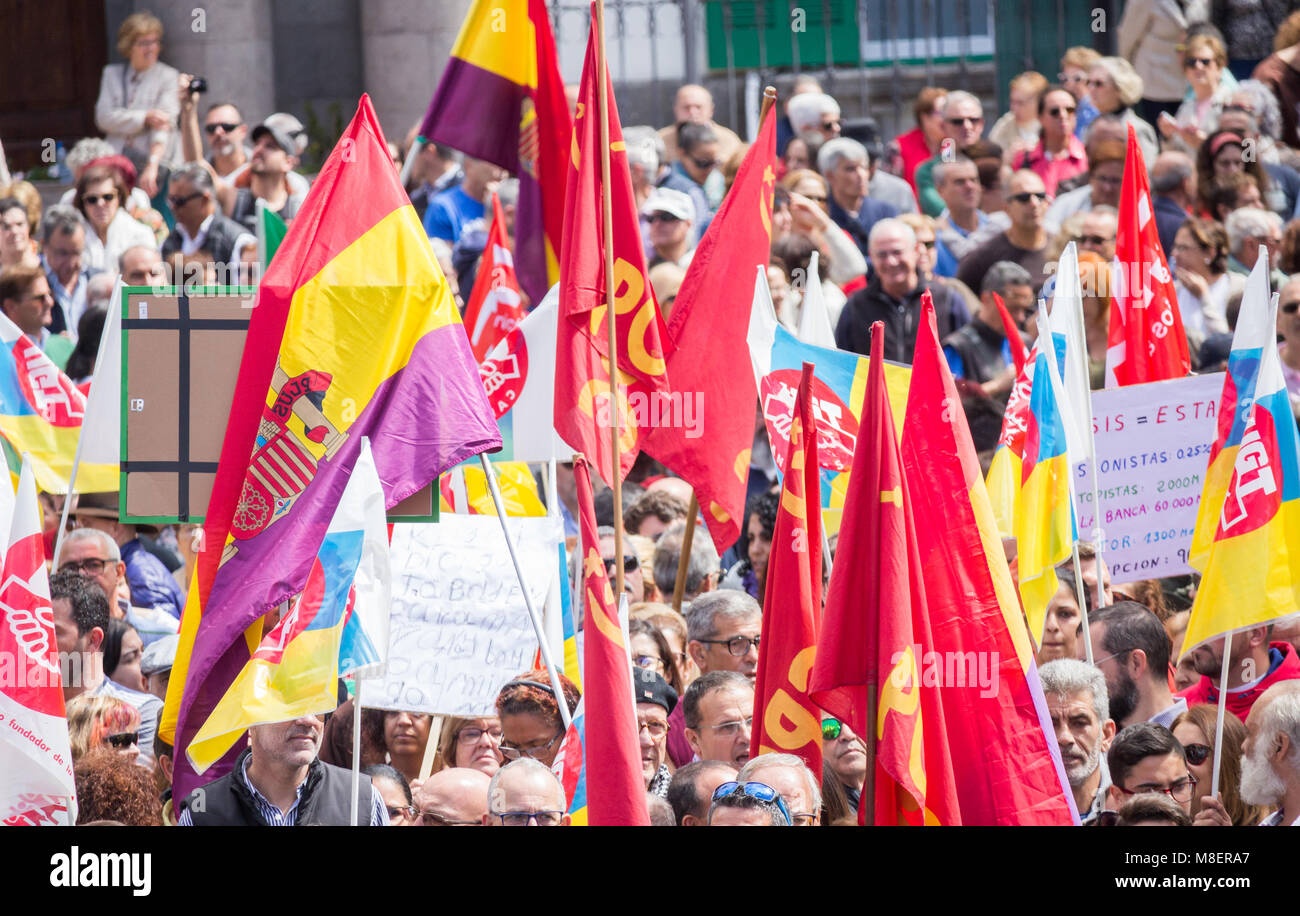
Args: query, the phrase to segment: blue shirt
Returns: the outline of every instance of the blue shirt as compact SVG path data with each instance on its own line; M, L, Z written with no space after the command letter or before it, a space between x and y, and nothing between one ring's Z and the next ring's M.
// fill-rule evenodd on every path
M87 294L89 279L101 271L90 267L83 268L78 277L74 292L68 292L59 280L57 275L42 256L41 260L51 292L55 300L55 305L52 311L51 324L47 329L52 335L67 330L75 334L79 320L88 307Z
M138 607L163 609L179 620L185 602L185 595L163 562L146 550L137 538L121 547L121 557L126 566L126 573L132 603Z
M956 277L959 261L946 246L937 232L935 238L935 260L934 273L939 276L948 277ZM982 211L977 211L978 229L982 229L988 223L988 216ZM970 233L949 221L949 225L953 231L963 238L969 237ZM940 215L940 219L947 214L947 210Z
M851 236L863 255L869 262L868 241L870 230L879 219L898 216L898 210L891 205L868 197L863 199L857 216L850 215L835 199L833 195L828 197L828 209L831 219Z
M1076 138L1083 140L1089 125L1098 117L1100 112L1086 95L1082 100L1077 102L1076 115L1076 127L1075 134Z
M950 370L955 378L965 378L964 363L959 353L954 348L944 345L943 351ZM1013 359L1008 340L1004 339L1001 349L1001 355L1006 365L1013 365Z
M465 193L462 187L458 185L436 195L430 200L425 212L424 227L428 237L442 239L454 244L459 238L465 224L474 220L484 218L486 210L484 204Z

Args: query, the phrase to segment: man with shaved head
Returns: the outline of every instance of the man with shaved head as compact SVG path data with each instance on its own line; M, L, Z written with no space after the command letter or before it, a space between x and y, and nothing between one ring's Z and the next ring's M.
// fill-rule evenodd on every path
M696 84L686 84L679 88L675 97L673 109L673 123L659 130L659 134L666 148L665 162L677 159L677 125L684 123L705 124L712 128L717 138L717 156L720 162L727 162L743 145L737 134L713 121L714 101L708 89Z
M462 767L445 769L433 774L422 783L415 795L414 801L417 813L416 825L421 826L468 826L481 824L488 810L488 794L490 778L480 770Z

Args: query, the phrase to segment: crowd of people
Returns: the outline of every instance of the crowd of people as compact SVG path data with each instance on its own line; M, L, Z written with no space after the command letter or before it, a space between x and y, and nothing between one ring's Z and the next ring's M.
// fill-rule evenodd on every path
M1192 5L1130 2L1120 23L1119 57L1076 46L1063 55L1056 80L1028 71L1009 80L1010 110L988 126L982 99L960 88L925 87L912 106L916 127L891 140L850 130L838 103L813 76L799 75L780 109L769 282L779 321L795 331L811 283L818 284L840 349L867 354L871 323L884 321L886 357L911 363L923 291L929 289L977 450L989 454L1016 374L996 293L1028 342L1062 248L1077 244L1093 387L1102 385L1111 297L1105 268L1114 257L1128 130L1132 126L1149 170L1155 217L1195 367L1208 372L1224 366L1247 272L1266 248L1279 301L1278 347L1291 400L1300 412L1300 12L1272 26L1272 48L1190 16ZM469 718L356 708L340 683L340 706L328 715L254 727L233 771L184 799L171 798L174 750L157 731L193 559L187 526L142 527L119 522L116 493L82 495L56 557L60 497L42 494L58 651L86 666L64 689L82 824L348 824L354 800L361 824L414 826L558 826L570 823L563 788L551 768L581 693L569 679L530 669L499 687L494 714ZM117 47L126 61L106 67L94 115L103 136L79 140L66 158L74 186L48 207L33 183L0 175L0 309L76 383L89 382L113 284L228 283L252 277L258 203L291 224L311 185L299 169L308 137L292 114L268 113L253 125L232 101L202 102L205 85L161 62L163 27L150 13L133 13L119 28ZM1072 566L1063 566L1036 651L1041 680L1073 799L1083 824L1300 824L1300 628L1276 625L1237 635L1225 659L1222 639L1181 654L1195 577L1111 585L1104 565L1082 545L1089 632L1085 633ZM740 541L720 557L708 536L692 539L680 614L670 605L683 548L691 488L643 455L629 477L619 518L608 490L596 495L601 555L614 582L616 525L629 547L622 578L631 610L629 640L647 807L655 826L856 824L869 762L867 744L843 720L821 720L823 771L815 774L796 755L750 752L765 580L779 500L776 463L758 416ZM626 149L651 285L666 318L700 241L728 191L748 146L715 118L709 90L689 84L676 91L673 125L625 127ZM430 143L406 167L408 193L461 305L471 289L497 194L511 236L519 185L496 166ZM560 465L558 495L568 536L578 532L571 466ZM352 799L353 727L360 714L361 797ZM1218 677L1228 671L1227 715L1217 721ZM395 169L416 136L390 148Z

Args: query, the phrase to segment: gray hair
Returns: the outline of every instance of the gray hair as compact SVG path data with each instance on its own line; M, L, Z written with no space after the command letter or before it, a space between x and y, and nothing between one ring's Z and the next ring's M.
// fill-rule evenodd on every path
M114 290L117 278L115 274L108 272L100 272L91 277L87 283L87 309L98 308L106 308Z
M746 592L728 588L707 593L694 600L685 614L688 632L688 642L712 638L717 634L721 622L740 620L761 620L761 609L756 600Z
M561 808L567 808L566 799L563 787L552 771L543 764L533 758L522 756L501 767L491 778L488 789L488 813L493 814L501 814L506 812L495 810L494 802L503 794L501 783L506 773L511 770L522 771L528 771L544 774L553 782L560 801Z
M87 137L78 141L66 155L66 164L75 176L80 174L90 163L96 159L114 155L116 151L106 140L98 137Z
M105 532L98 529L85 527L75 529L67 533L64 538L60 557L55 560L61 559L62 554L71 545L85 541L93 540L98 541L104 552L106 558L114 562L121 562L120 550L115 540Z
M812 772L800 757L792 754L776 753L764 753L749 760L737 775L736 780L743 783L755 780L755 774L764 768L779 767L786 767L798 770L805 779L812 802L813 813L819 812L822 806L822 799L820 781Z
M1133 106L1143 97L1144 81L1130 62L1122 57L1108 56L1100 59L1094 66L1104 68L1115 85L1122 106Z
M846 159L855 162L870 162L868 150L859 142L850 138L838 137L824 143L820 148L817 154L817 163L818 171L825 175L837 168L840 162Z
M1230 253L1235 255L1240 252L1244 243L1247 239L1266 234L1275 229L1280 231L1282 227L1281 217L1270 211L1253 207L1243 207L1232 212L1224 223L1228 237ZM1249 269L1254 265L1247 265Z
M136 250L144 250L152 253L158 256L159 250L154 246L141 244L139 245L133 245L123 250L118 257L117 262L118 273L125 273L124 263L127 255Z
M1118 219L1118 209L1112 206L1105 204L1099 204L1086 211L1084 215L1100 215L1107 216Z
M513 177L509 177L499 182L497 190L498 199L503 207L517 205L519 194L519 180Z
M829 114L838 117L842 111L834 98L821 92L805 92L791 97L787 106L787 112L792 129L797 134L805 130L820 128L822 115Z
M984 116L982 102L976 96L969 92L962 90L955 90L946 95L943 107L943 115L946 118L950 110L960 103L972 103L978 108L980 117Z
M1282 125L1279 101L1270 88L1260 80L1248 79L1238 83L1232 94L1244 93L1252 99L1253 117L1259 133L1275 140L1280 138Z
M658 172L661 163L666 156L666 149L662 140L654 128L642 125L635 125L623 129L623 134L629 166L636 165L641 166L647 180L653 182Z
M1181 186L1185 180L1195 172L1195 166L1190 156L1177 150L1166 150L1157 159L1151 170L1151 190L1158 194L1168 194Z
M55 234L72 234L83 228L84 223L80 213L74 208L68 205L56 204L48 208L45 213L40 225L42 244L48 244Z
M1092 707L1097 716L1099 724L1109 720L1109 700L1104 676L1099 668L1074 659L1058 659L1048 662L1039 668L1039 677L1045 696L1075 694L1086 690L1092 694Z
M1025 268L1014 262L1004 260L996 262L988 269L981 285L981 293L994 292L1005 297L1005 293L1008 287L1015 286L1033 286L1033 281L1031 276Z
M917 243L915 231L902 220L890 217L877 220L870 231L868 238L868 251L873 246L878 237L890 234L897 234L902 236L905 246L914 247Z
M669 526L660 536L655 547L653 562L653 577L657 588L665 595L671 595L675 586L686 522L678 521ZM719 571L720 559L710 537L702 531L697 530L693 538L685 583L685 595L689 600L699 593L707 578Z
M1288 689L1271 699L1262 711L1258 731L1261 740L1265 741L1279 733L1285 734L1290 741L1291 749L1286 759L1287 763L1294 767L1300 767L1300 690Z
M969 166L976 167L975 161L962 154L958 154L950 161L941 160L934 165L932 172L933 185L937 188L943 186L950 171L956 166ZM976 176L978 180L978 171Z
M172 182L181 179L189 182L196 192L207 192L210 196L214 191L214 184L211 173L202 163L192 162L183 164L172 170L169 179L169 189Z

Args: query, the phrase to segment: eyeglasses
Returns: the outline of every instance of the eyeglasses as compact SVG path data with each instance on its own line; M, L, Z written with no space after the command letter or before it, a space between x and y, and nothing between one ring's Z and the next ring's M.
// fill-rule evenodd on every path
M946 119L948 124L955 126L964 126L969 123L973 125L981 123L985 120L981 117L951 117Z
M787 826L792 823L788 809L779 793L773 788L763 783L755 782L740 783L735 781L731 781L719 785L712 795L713 802L739 794L775 805L783 816Z
M172 210L174 211L184 206L194 199L204 196L205 192L199 191L182 197L172 196L168 195L167 200Z
M671 224L681 221L679 217L665 212L656 212L648 215L646 218L647 223L651 224L660 223Z
M1212 749L1209 745L1196 743L1184 745L1184 750L1187 762L1193 765L1199 765L1205 762L1210 756Z
M476 820L457 820L449 818L432 811L423 811L418 813L420 826L446 826L450 827L469 826L481 826L481 822Z
M1191 798L1193 790L1197 783L1196 777L1189 775L1183 779L1177 781L1168 787L1146 784L1138 786L1134 791L1121 786L1116 785L1124 795L1135 795L1151 793L1160 793L1168 795L1176 801L1185 802Z
M475 727L467 727L460 730L457 734L457 740L459 744L470 745L476 744L485 734L493 741L500 743L503 735L502 729L498 726L487 730Z
M105 204L117 199L117 193L110 194L94 195L88 195L82 198L84 204L92 205Z
M665 664L663 660L657 656L643 655L633 656L633 662L638 668L654 670L662 673L665 669Z
M936 248L936 242L933 238L928 240L918 240L918 243L928 249L933 250Z
M517 827L529 826L531 822L542 827L552 827L559 826L564 816L564 811L551 811L494 813L501 821L502 826Z
M714 731L720 736L724 738L733 738L741 734L742 730L752 730L753 717L749 716L741 720L734 720L721 723L717 725L700 726Z
M653 739L658 740L666 736L670 729L670 724L666 721L654 720L638 721L638 731L643 729L649 732Z
M113 561L107 559L90 557L79 561L70 561L62 565L59 569L60 572L68 572L70 571L87 573L91 575L98 575L103 569L105 565Z
M1058 107L1049 108L1047 112L1051 117L1061 117L1062 115L1071 116L1075 116L1077 108L1073 107Z
M404 806L386 806L390 820L394 820L400 816L404 816L407 820L414 820L416 813L416 809L410 805Z
M110 744L117 749L126 749L138 743L138 732L126 732L106 736L104 741Z
M1300 307L1300 301L1291 301L1281 305L1280 309L1283 313L1288 315L1295 314Z
M1254 108L1248 105L1239 103L1231 103L1233 104L1224 105L1222 111L1225 112L1232 112L1248 114L1253 116L1255 113Z
M136 39L133 43L133 47L148 47L161 45L161 38L157 37L142 37Z
M827 121L823 121L820 126L824 130L833 130L840 129L842 125L842 121L838 119Z
M822 720L821 726L822 730L822 737L824 741L832 741L836 740L841 736L843 729L843 725L838 719L832 718L827 718Z
M1008 196L1008 200L1022 204L1027 204L1032 201L1045 202L1047 198L1046 192L1024 192Z
M1184 67L1197 69L1208 68L1216 63L1215 58L1187 58L1184 62Z
M1071 74L1067 74L1062 72L1057 75L1058 82L1067 83L1081 82L1086 81L1086 76L1082 73L1078 72Z
M700 639L699 642L707 644L713 644L726 645L730 654L736 657L741 657L747 654L751 645L757 649L760 642L761 636L749 637L738 635L724 640L716 639Z
M521 755L536 759L543 756L562 738L562 734L556 734L550 741L543 745L522 748L502 742L499 749L505 759L512 760L518 759Z
M1082 243L1097 246L1104 246L1116 241L1111 237L1106 237L1098 235L1079 235L1078 240Z
M698 159L689 157L696 168L706 171L712 170L717 167L719 161L715 158L707 159Z
M231 133L240 127L241 123L217 122L204 125L205 132L210 135L214 135L218 129L226 133Z
M640 566L639 558L634 554L629 554L624 557L623 571L626 575L636 571ZM615 568L616 562L616 558L605 558L603 561L607 575L612 574Z
M1109 81L1089 78L1086 84L1091 88L1104 88L1110 85Z

